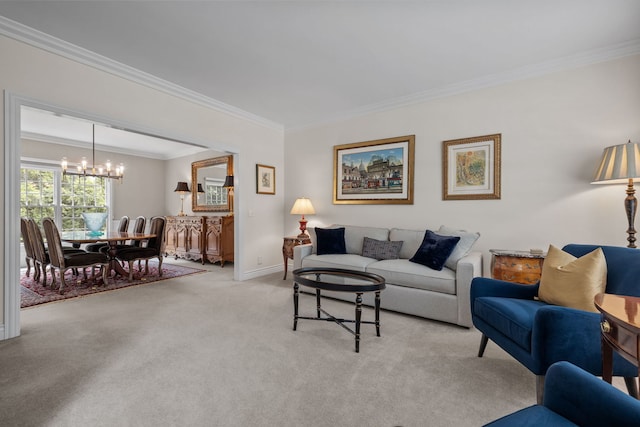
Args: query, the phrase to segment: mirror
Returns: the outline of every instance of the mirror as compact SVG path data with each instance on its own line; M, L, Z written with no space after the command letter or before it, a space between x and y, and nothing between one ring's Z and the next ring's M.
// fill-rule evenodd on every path
M233 175L233 157L229 155L198 161L192 163L192 181L191 185L192 197L192 210L195 212L218 212L231 211L233 192L229 193L228 189L223 187L224 182L227 175ZM203 192L198 192L200 186Z

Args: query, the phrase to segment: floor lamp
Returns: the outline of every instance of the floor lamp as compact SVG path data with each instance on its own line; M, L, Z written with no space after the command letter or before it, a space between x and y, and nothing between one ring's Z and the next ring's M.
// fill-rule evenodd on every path
M635 242L636 242L634 223L637 207L637 200L635 196L634 181L640 179L640 144L629 141L628 143L608 147L604 149L601 161L592 184L611 184L626 183L627 187L626 192L627 196L624 202L625 209L628 221L628 243L627 247L632 248L636 248Z

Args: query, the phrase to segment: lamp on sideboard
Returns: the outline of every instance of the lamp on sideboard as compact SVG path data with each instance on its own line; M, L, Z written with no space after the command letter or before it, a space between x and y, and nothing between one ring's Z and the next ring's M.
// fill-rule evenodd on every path
M198 201L200 199L200 195L205 193L205 192L201 183L198 183L197 186L197 197Z
M635 196L634 181L640 180L640 143L632 143L629 139L629 143L612 146L605 148L602 157L600 164L597 170L592 184L617 184L626 183L627 187L626 192L627 196L624 202L625 209L628 221L627 238L629 248L636 248L635 242L636 242L634 223L637 207L637 200Z
M183 210L184 200L185 194L188 194L190 191L187 182L178 182L175 190L173 191L180 194L181 204L181 210L178 216L184 216L186 215Z
M306 233L306 228L307 220L305 219L305 215L312 215L316 213L310 199L303 197L296 200L289 214L298 215L302 215L300 222L299 220L301 233L297 237L309 237Z
M226 188L228 192L228 199L230 215L233 215L233 200L234 180L234 176L232 175L228 175L225 177L225 181L222 188Z

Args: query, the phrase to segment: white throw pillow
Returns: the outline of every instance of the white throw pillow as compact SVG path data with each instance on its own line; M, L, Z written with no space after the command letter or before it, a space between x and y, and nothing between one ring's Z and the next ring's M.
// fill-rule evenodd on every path
M457 236L461 238L453 251L446 261L445 266L450 269L456 270L458 261L469 253L473 246L480 236L480 233L476 232L469 232L465 230L458 230L442 225L437 232L437 234L448 236Z

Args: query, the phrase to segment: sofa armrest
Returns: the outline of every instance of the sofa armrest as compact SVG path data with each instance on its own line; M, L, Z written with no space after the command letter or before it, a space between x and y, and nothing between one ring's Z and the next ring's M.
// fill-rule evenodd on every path
M589 426L620 425L633 426L640 426L640 402L597 377L567 362L558 362L549 368L547 378L545 382L544 406L574 423L578 425Z
M302 267L302 259L312 254L313 248L313 244L305 244L301 245L293 247L293 261L294 267L293 265L294 270Z
M456 294L458 302L458 324L464 326L471 327L472 325L470 302L470 293L471 283L474 278L482 275L482 252L472 252L467 255L458 261L456 269Z

